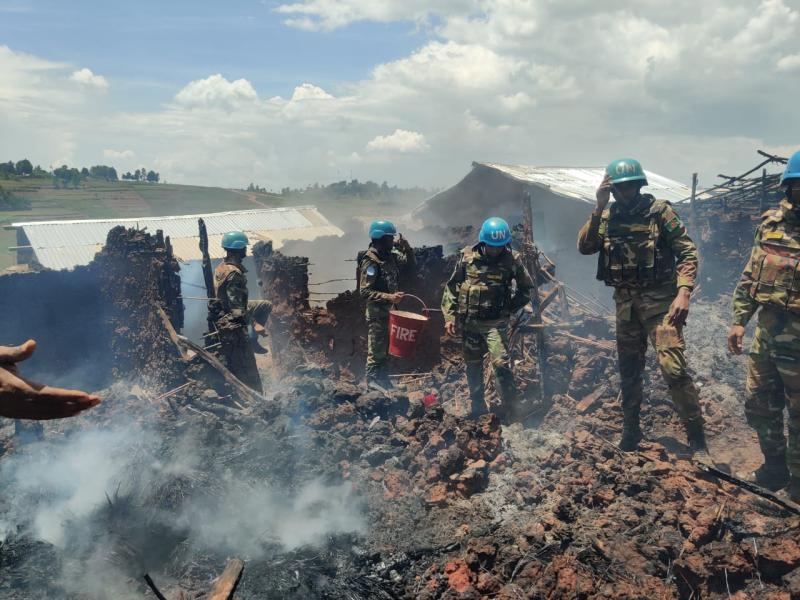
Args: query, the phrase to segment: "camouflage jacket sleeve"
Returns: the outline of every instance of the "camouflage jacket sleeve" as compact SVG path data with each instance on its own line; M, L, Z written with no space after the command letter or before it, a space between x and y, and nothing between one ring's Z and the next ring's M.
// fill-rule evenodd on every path
M514 266L514 278L516 282L516 292L511 302L510 311L514 312L530 303L531 301L534 285L531 277L521 260L517 259Z
M759 305L751 295L751 289L754 282L752 276L752 267L755 250L754 248L744 268L739 281L733 293L732 304L732 325L737 325L746 326L749 321L758 309ZM760 227L755 236L758 238Z
M464 274L463 255L460 256L452 273L444 288L441 306L445 322L452 322L456 319L458 307L458 299L459 289L464 280Z
M593 212L588 220L579 231L577 243L578 250L581 254L588 255L594 254L600 251L602 242L602 237L600 232L601 216Z
M698 269L698 253L696 245L689 236L685 226L670 204L666 203L660 213L663 234L676 259L677 286L694 290Z
M230 316L237 319L243 319L247 316L248 306L247 298L248 294L245 275L237 270L228 274L221 289L226 298Z
M359 292L363 299L369 302L381 302L386 303L390 302L390 294L376 289L376 285L379 279L380 270L380 266L366 256L362 260L360 271Z

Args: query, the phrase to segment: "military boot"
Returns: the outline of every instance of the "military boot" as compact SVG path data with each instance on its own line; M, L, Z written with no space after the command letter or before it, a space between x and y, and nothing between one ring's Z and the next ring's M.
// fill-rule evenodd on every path
M753 472L745 474L742 478L758 485L772 491L777 491L783 489L789 484L790 476L786 463L784 454L779 455L765 456L765 462ZM800 487L800 481L797 486Z
M693 460L709 464L713 463L709 454L704 431L703 420L694 420L685 424L687 438Z
M623 430L621 439L618 445L619 449L625 452L632 452L637 450L639 444L643 438L640 426L638 415L635 418L626 416L623 422Z

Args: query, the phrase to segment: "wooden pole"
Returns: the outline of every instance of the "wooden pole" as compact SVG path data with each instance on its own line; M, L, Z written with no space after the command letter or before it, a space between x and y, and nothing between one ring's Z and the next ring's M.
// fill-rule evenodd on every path
M763 214L766 209L767 199L767 186L766 181L767 173L765 167L762 171L761 183L760 196L760 209L759 213Z
M533 286L531 298L533 313L531 320L533 325L542 325L541 300L539 294L539 275L540 267L533 235L532 197L530 191L526 190L522 196L523 234L522 247L524 263L533 281ZM545 374L547 369L546 365L545 344L545 334L543 328L536 328L537 361L539 368L538 386L541 400L545 399Z

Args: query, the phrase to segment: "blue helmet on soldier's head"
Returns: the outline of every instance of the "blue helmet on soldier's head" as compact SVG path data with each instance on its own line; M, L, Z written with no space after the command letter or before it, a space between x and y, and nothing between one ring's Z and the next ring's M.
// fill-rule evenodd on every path
M780 185L784 185L794 181L800 180L800 151L796 151L788 160L787 165L781 178Z
M484 222L479 233L479 241L490 246L499 247L505 246L511 243L512 239L512 235L509 225L504 219L497 217L491 217Z
M397 234L396 226L391 222L387 220L377 220L372 222L369 229L369 235L372 240L376 240L386 236L393 236Z
M221 243L222 248L228 250L241 250L246 248L249 242L247 237L242 231L233 231L224 234Z

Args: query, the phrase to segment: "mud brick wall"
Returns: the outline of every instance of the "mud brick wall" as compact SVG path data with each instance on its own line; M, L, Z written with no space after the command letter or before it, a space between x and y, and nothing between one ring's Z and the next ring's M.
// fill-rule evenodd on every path
M86 389L101 389L116 379L128 377L155 387L169 384L181 375L182 367L155 308L158 304L170 315L177 326L181 324L183 311L180 296L174 291L180 289L179 266L169 250L167 239L119 226L109 233L107 244L89 265L61 271L46 270L0 277L0 344L15 345L33 337L38 343L37 353L23 366L26 377Z
M172 254L168 243L159 233L152 235L142 231L119 226L109 232L106 245L91 265L97 270L101 293L106 303L106 326L111 332L110 352L113 363L112 374L115 379L134 377L143 384L154 389L167 388L183 378L183 365L176 349L169 337L156 307L161 307L168 315L183 314L182 300L173 293L180 289L179 266Z

